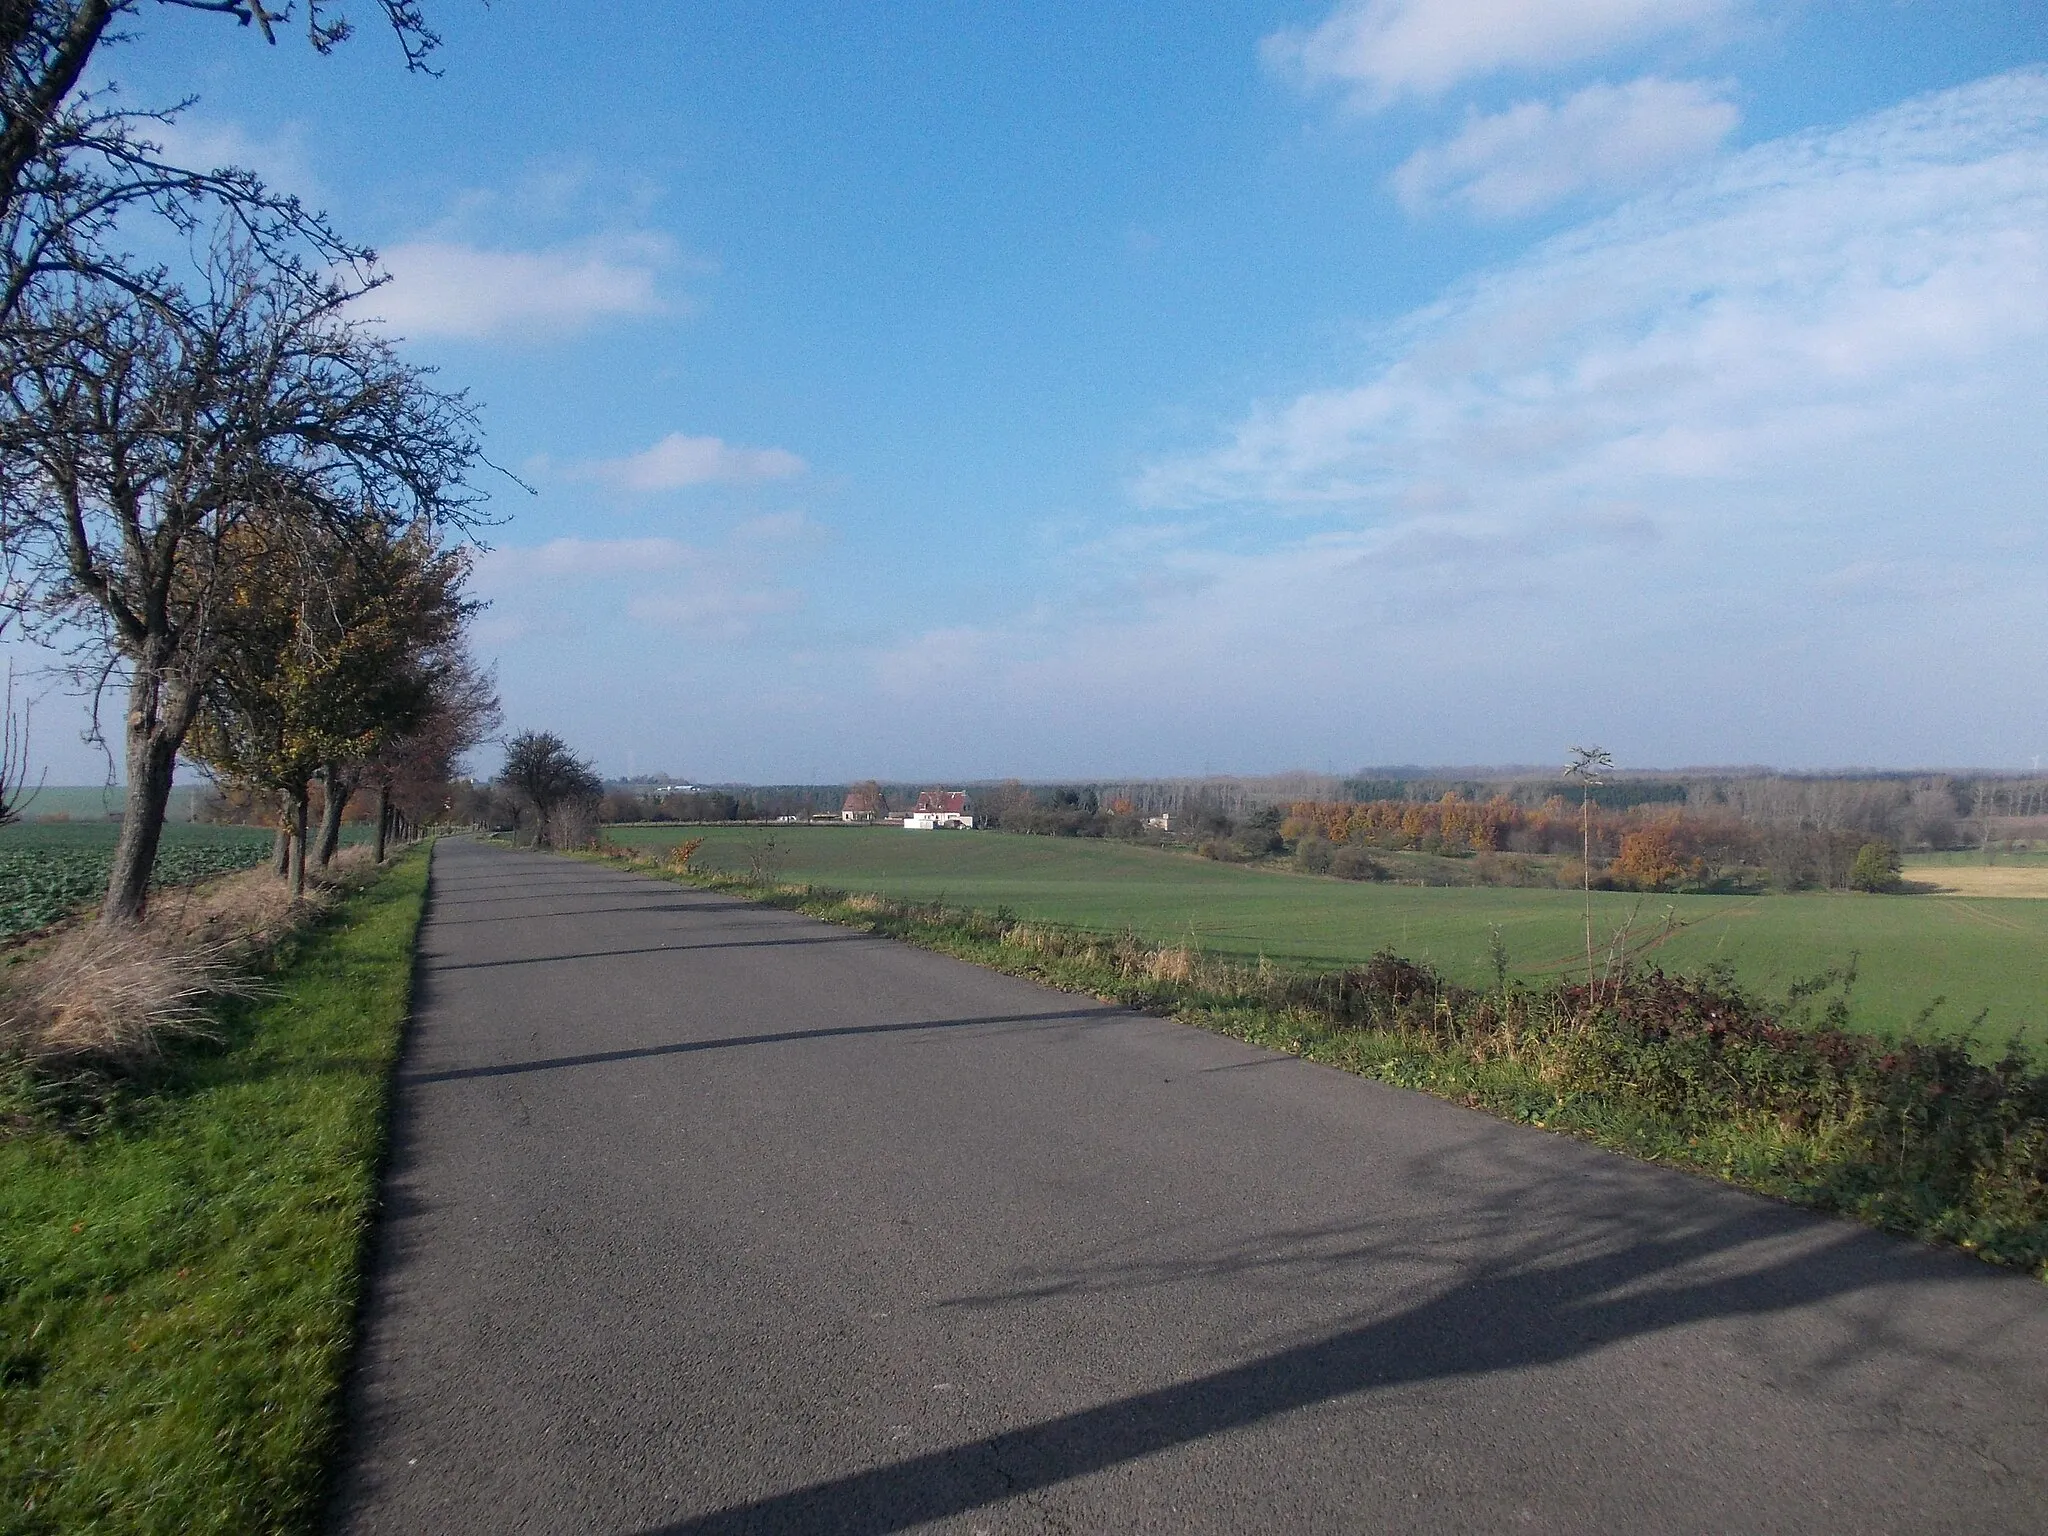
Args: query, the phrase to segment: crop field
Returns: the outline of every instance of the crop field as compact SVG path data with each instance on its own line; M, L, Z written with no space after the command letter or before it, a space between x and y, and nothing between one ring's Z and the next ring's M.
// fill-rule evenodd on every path
M26 822L0 829L0 939L45 926L103 895L119 827L107 821L90 822ZM165 829L153 873L159 886L180 885L261 863L271 851L273 834L267 829L172 822Z
M1111 931L1127 927L1151 939L1189 939L1209 950L1333 964L1361 960L1382 947L1437 965L1455 979L1475 984L1490 977L1489 945L1497 930L1513 973L1532 979L1584 964L1583 902L1578 892L1490 887L1443 888L1363 883L1215 863L1190 855L1091 840L970 833L908 833L892 828L626 826L607 829L616 843L656 847L703 835L702 866L743 873L756 866L778 878L987 909L1006 907L1020 916ZM1681 972L1723 962L1747 985L1770 995L1856 955L1860 976L1851 1001L1856 1025L1883 1033L1903 1029L1940 997L1931 1025L1957 1029L1984 1011L1979 1036L1998 1044L2016 1030L2048 1047L2048 900L1935 894L1888 896L1817 893L1758 896L1644 896L1595 892L1595 925L1601 943L1632 918L1636 937L1656 934L1668 915L1677 928L1650 951L1650 961ZM1936 872L1907 868L1908 879L1935 883Z
M125 792L121 787L99 786L45 786L28 788L23 794L19 812L25 820L38 821L52 818L85 821L103 821L122 810L125 802ZM167 820L188 823L208 792L201 785L181 785L174 788L167 806Z

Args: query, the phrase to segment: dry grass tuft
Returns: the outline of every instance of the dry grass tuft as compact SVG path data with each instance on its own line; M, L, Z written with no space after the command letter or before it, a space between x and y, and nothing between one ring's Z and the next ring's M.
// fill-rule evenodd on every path
M251 869L200 884L156 893L145 924L133 930L102 931L86 920L20 957L0 975L0 1056L45 1068L75 1066L133 1067L159 1054L162 1039L209 1035L208 1000L255 993L247 968L299 926L376 873L371 848L343 848L327 868L309 870L306 897L294 904L287 884L265 868Z
M877 894L856 894L845 898L845 906L854 911L871 914L880 914L891 910L892 903Z
M210 998L248 991L223 951L167 943L165 933L147 928L109 932L83 926L13 966L0 999L0 1051L44 1065L93 1062L128 1067L157 1054L160 1040L171 1035L206 1035L210 1019L203 1005Z
M1145 970L1150 979L1155 982L1190 983L1194 978L1196 966L1196 954L1185 946L1161 947L1151 952Z
M324 908L333 898L324 872L309 871L306 902L295 908L286 883L265 869L253 869L175 892L158 893L144 930L157 936L168 946L187 949L258 952L271 947L311 912Z

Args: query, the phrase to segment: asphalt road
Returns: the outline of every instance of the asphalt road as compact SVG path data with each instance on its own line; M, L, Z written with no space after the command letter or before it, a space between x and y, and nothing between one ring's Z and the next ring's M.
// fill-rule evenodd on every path
M801 918L589 865L457 842L439 847L344 1469L330 1513L347 1532L1435 1531L2048 1532L2048 1286L1233 1042Z

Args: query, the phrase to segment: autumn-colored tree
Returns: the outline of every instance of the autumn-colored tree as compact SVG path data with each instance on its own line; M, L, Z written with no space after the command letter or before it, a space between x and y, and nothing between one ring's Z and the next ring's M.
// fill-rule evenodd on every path
M1661 890L1685 876L1689 869L1674 847L1673 827L1667 823L1657 823L1623 836L1612 872L1619 881L1636 889L1647 891Z
M385 859L388 838L406 826L424 825L450 811L455 794L451 782L463 757L493 735L502 723L493 676L477 666L458 643L426 658L423 668L428 694L427 704L416 725L382 744L362 765L362 782L371 792L375 860Z
M353 630L334 652L334 683L324 725L329 750L320 767L326 792L321 829L313 850L314 863L324 868L336 852L343 813L352 794L381 751L425 729L438 710L446 717L449 654L459 643L463 623L480 607L462 592L469 568L467 550L438 548L429 531L417 524L397 537L363 541L348 557L320 603L332 631Z
M205 691L204 703L187 743L188 752L221 779L263 786L279 795L287 844L287 873L295 898L302 893L308 851L307 818L310 784L324 774L328 800L323 820L336 836L355 768L383 745L421 724L432 698L421 659L452 643L472 605L460 592L467 564L461 552L441 550L423 525L401 530L375 523L348 541L323 541L316 549L287 534L297 523L280 519L243 523L221 546L231 571L218 585L216 621L229 641Z

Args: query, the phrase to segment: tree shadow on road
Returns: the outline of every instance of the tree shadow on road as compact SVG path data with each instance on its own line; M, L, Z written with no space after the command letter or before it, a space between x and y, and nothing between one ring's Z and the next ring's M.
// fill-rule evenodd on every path
M402 1074L397 1081L405 1087L459 1080L516 1075L617 1062L767 1045L810 1042L836 1038L885 1035L1010 1024L1119 1018L1127 1016L1121 1008L1107 1006L1044 1012L805 1029L712 1038L527 1061Z
M889 942L871 935L856 933L828 933L784 938L729 940L694 943L672 943L621 949L510 957L495 960L439 963L430 956L425 970L432 975L468 971L539 966L576 961L612 959L726 949L800 947L835 944Z
M672 912L694 916L722 912L758 912L762 910L758 905L727 900L692 900L686 898L652 902L641 902L628 905L551 908L514 914L488 914L472 917L436 918L435 927L472 926L551 919L649 912ZM637 895L641 893L609 891L603 892L577 893L584 895Z
M1132 1256L1017 1276L1018 1285L941 1303L954 1308L1044 1307L1079 1294L1157 1288L1225 1287L1327 1287L1330 1295L1392 1294L1380 1315L1270 1349L1257 1358L1004 1432L651 1529L649 1536L718 1536L741 1532L847 1533L874 1536L939 1521L1324 1403L1410 1384L1550 1367L1643 1336L1711 1322L1751 1321L1769 1330L1762 1370L1780 1390L1825 1392L1894 1427L1925 1408L1920 1437L1944 1435L1953 1385L1960 1376L1997 1400L2024 1402L2048 1363L2048 1309L2034 1284L1959 1259L1673 1175L1665 1198L1646 1198L1639 1167L1604 1190L1535 1165L1475 1201L1466 1160L1456 1148L1411 1166L1403 1176L1444 1188L1443 1220L1409 1218L1372 1227L1280 1229L1192 1260L1148 1257L1176 1246L1159 1232L1131 1236ZM1928 1327L1929 1306L1960 1290L1980 1306Z

